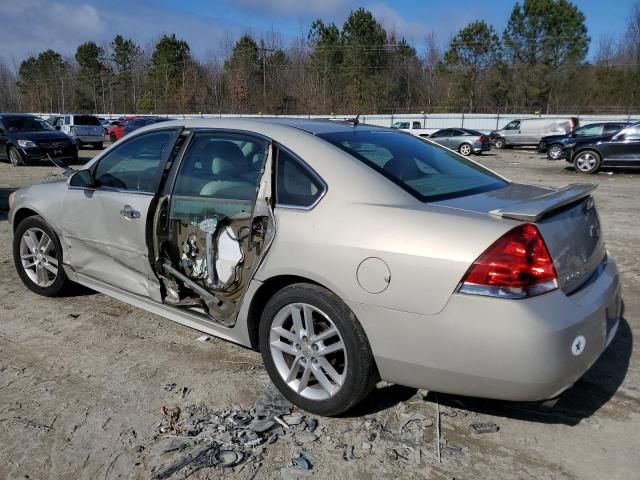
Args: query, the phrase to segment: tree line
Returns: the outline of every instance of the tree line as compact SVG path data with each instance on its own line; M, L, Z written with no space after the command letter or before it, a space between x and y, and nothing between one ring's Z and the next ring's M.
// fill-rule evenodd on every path
M104 46L90 40L80 45L72 59L50 49L27 58L14 68L0 62L0 111L64 112L213 113L314 114L430 112L623 113L640 111L640 2L634 5L628 15L626 30L601 38L592 58L586 60L591 41L582 11L570 0L525 0L514 5L503 33L483 21L474 21L460 29L442 49L435 35L430 33L418 49L397 32L385 29L372 13L362 8L352 11L342 26L319 19L312 23L307 34L286 45L276 32L257 38L249 34L224 42L220 55L196 59L187 42L173 34L163 36L148 50L119 34Z

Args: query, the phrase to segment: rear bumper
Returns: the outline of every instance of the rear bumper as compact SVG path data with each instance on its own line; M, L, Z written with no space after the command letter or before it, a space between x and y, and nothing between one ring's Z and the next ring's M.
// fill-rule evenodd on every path
M77 142L88 143L97 143L105 141L103 135L80 135L78 136L74 136Z
M473 152L477 154L486 151L490 151L491 149L491 142L488 141L488 142L481 143L483 142L474 142L472 146Z
M506 300L459 294L454 294L441 312L431 316L414 314L360 304L350 304L367 333L382 379L404 385L455 394L516 401L534 401L552 398L573 385L599 357L614 336L618 326L621 304L618 270L614 260L610 258L585 287L568 297L560 290L526 300ZM580 342L580 351L576 354L571 350Z

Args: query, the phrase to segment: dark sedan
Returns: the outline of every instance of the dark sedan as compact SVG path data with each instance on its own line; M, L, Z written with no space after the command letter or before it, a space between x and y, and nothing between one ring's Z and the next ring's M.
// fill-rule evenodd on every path
M13 165L17 166L49 161L48 156L67 162L78 160L78 150L75 141L64 133L56 130L45 121L35 116L26 114L6 114L0 113L0 158L10 161Z
M562 158L564 146L575 138L598 137L605 135L612 135L632 124L627 122L601 122L584 125L578 128L566 135L550 135L542 138L538 146L538 151L541 153L547 152L547 158L551 160L558 160Z
M139 128L149 125L169 120L172 120L168 118L156 117L141 117L135 119L129 120L125 123L122 132L122 137L123 137L136 130Z
M576 171L580 173L596 173L603 165L620 166L635 165L640 166L640 123L636 123L613 135L605 135L598 137L574 138L567 143L563 150L563 155L568 162L572 163Z

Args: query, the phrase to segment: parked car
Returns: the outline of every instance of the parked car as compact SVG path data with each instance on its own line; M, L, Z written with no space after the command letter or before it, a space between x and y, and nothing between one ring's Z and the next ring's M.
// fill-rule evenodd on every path
M53 158L66 162L77 160L78 156L77 148L74 141L65 134L56 130L44 120L32 115L24 114L0 113L0 158L10 161L12 165L17 166L49 161L48 154Z
M479 155L484 151L489 151L491 148L491 142L489 137L478 131L462 128L451 128L439 130L430 135L429 139L435 142L458 152L465 156L469 156L472 153Z
M568 162L572 163L576 172L583 173L596 173L603 165L620 166L640 165L640 123L636 123L614 134L610 134L597 137L574 138L564 144L563 156Z
M28 186L11 194L8 220L16 269L25 286L41 295L56 296L74 281L195 329L259 350L273 383L297 406L320 415L338 415L359 403L380 379L398 384L457 394L521 401L553 398L576 382L614 339L621 313L620 282L615 260L606 251L590 184L556 188L516 184L444 147L389 129L364 125L282 118L278 119L205 119L172 121L141 128L110 147L64 181Z
M537 146L542 137L549 135L565 135L576 129L579 125L579 120L574 117L569 117L565 118L546 119L542 118L520 119L510 121L506 126L499 130L491 131L490 137L495 147L499 149L516 146Z
M98 118L92 115L76 114L64 114L66 115L52 116L47 120L54 128L65 133L75 140L79 149L85 144L90 144L96 149L103 149L104 129Z
M158 117L141 117L132 119L125 122L122 130L121 137L127 135L136 130L145 126L166 121L168 121L168 118Z
M581 126L570 133L566 135L553 135L542 137L537 150L541 153L547 152L547 158L551 160L558 160L562 158L564 144L571 141L572 138L596 137L604 135L614 134L631 124L625 122L602 122L598 123L594 123Z
M430 133L430 130L424 129L420 121L399 121L394 123L391 127L393 129L401 130L416 136L423 137L428 137Z
M114 143L122 137L122 132L127 121L136 118L140 118L135 116L127 116L125 117L121 117L116 120L111 121L110 125L107 128L107 135L110 141Z

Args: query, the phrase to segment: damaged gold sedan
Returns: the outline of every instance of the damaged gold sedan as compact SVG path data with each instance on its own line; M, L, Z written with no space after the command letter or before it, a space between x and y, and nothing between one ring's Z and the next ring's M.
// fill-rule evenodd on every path
M615 335L622 307L616 262L605 251L590 185L571 185L558 189L515 184L452 151L401 132L349 122L278 119L217 119L167 122L140 129L97 156L82 170L68 172L68 180L23 188L11 195L10 221L16 269L28 289L53 297L75 282L203 332L260 350L272 382L295 404L316 414L333 415L346 411L365 398L379 379L439 391L512 400L538 400L553 397L572 385L600 355Z

